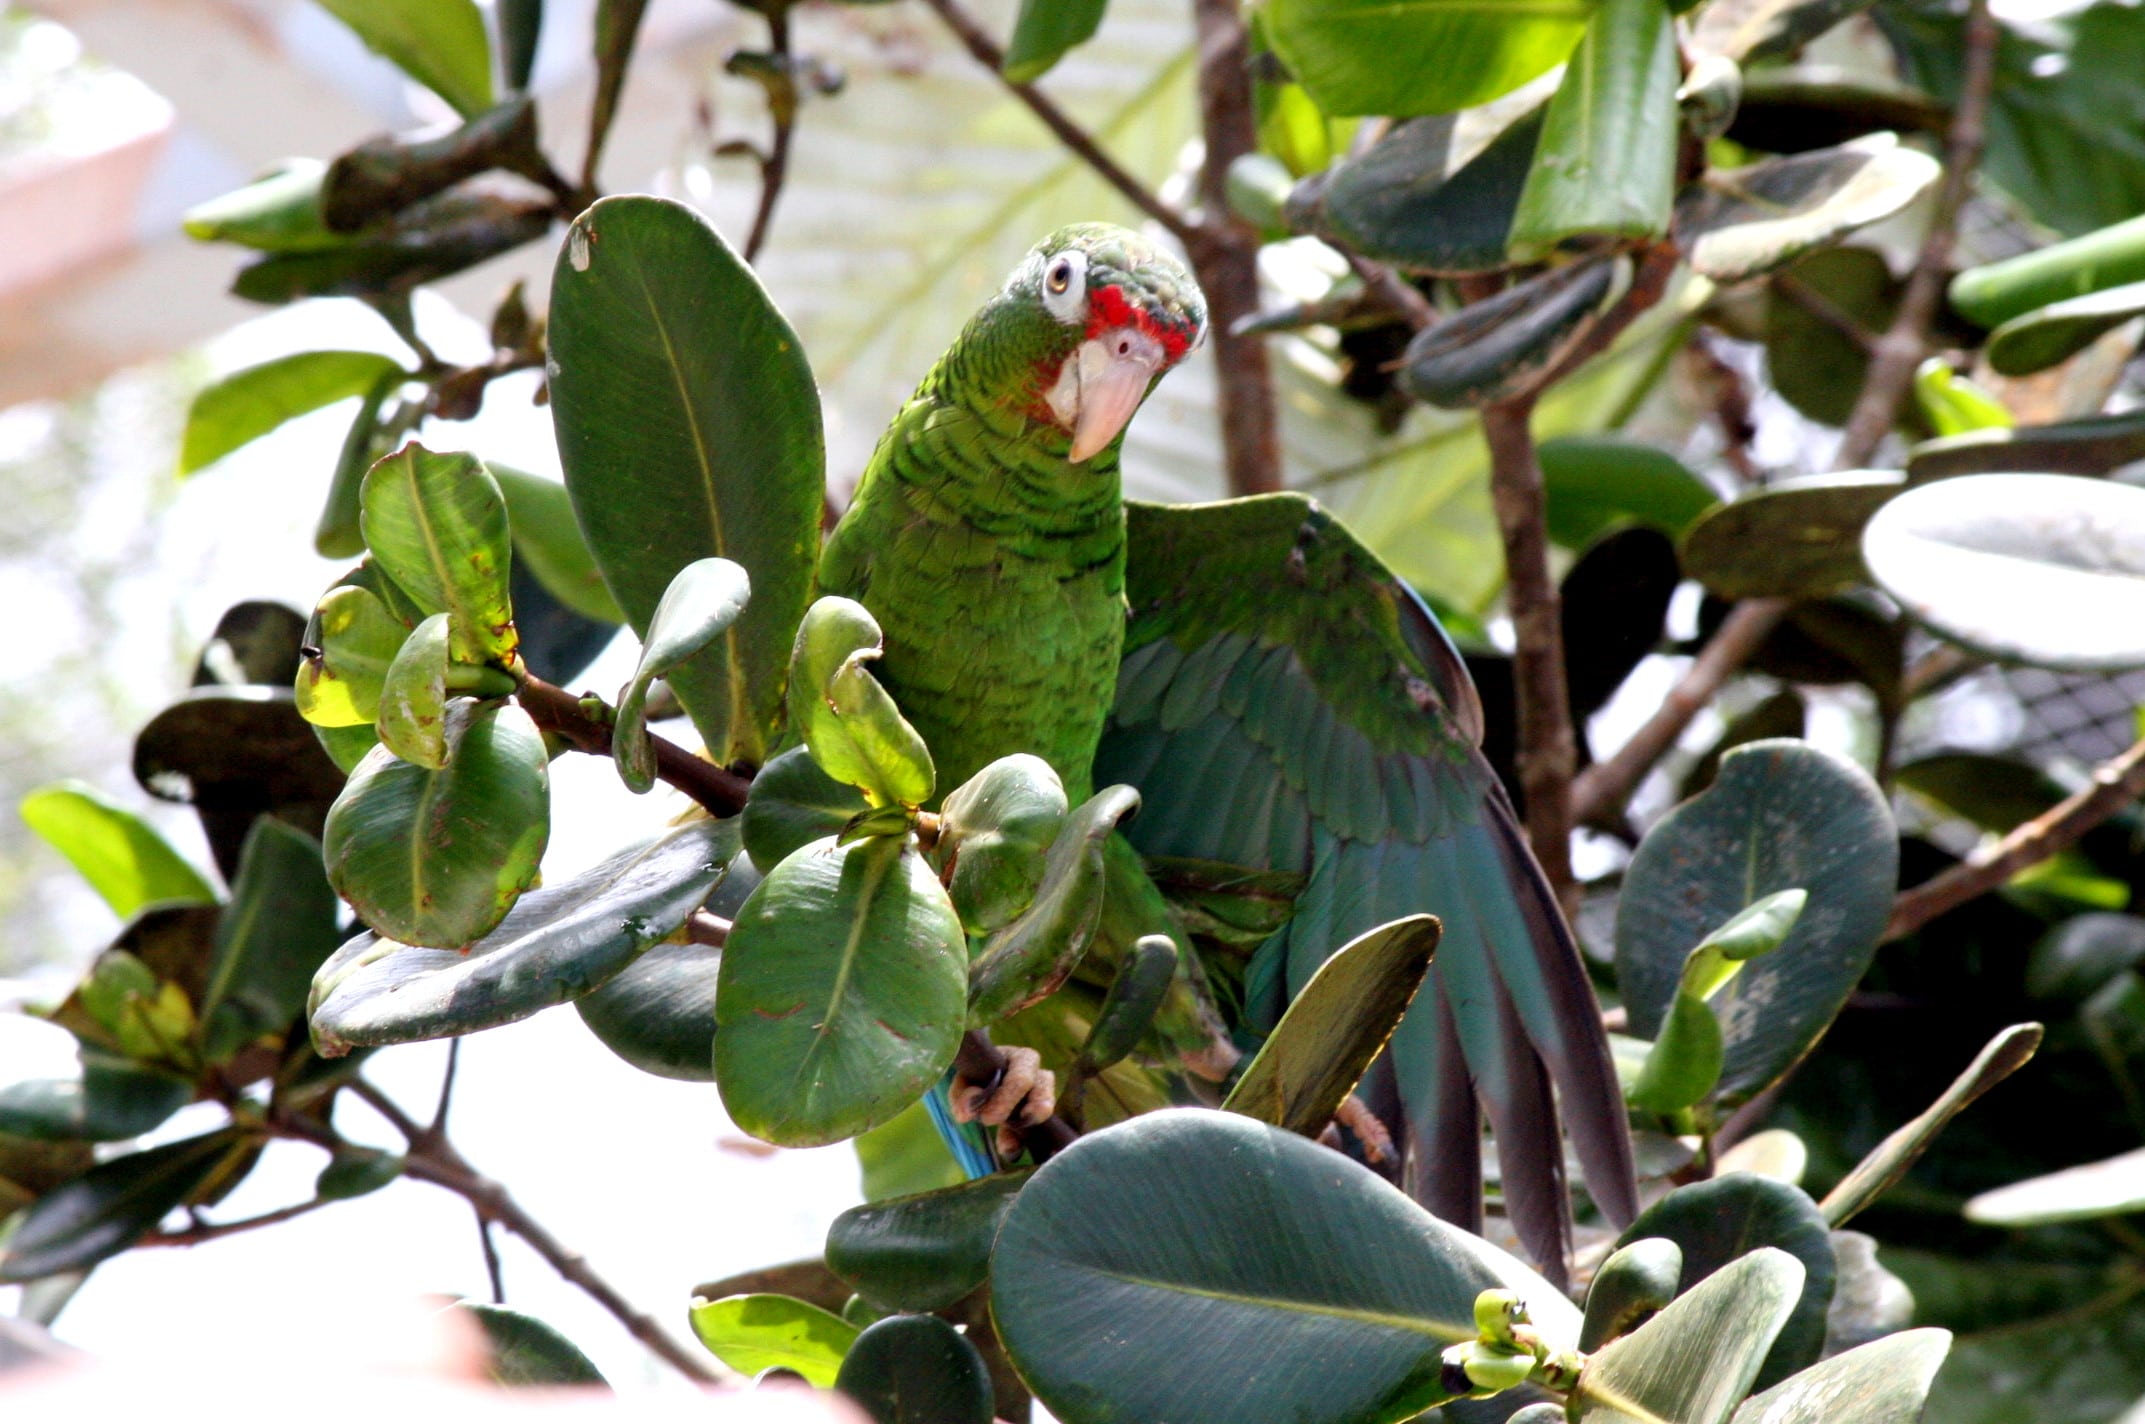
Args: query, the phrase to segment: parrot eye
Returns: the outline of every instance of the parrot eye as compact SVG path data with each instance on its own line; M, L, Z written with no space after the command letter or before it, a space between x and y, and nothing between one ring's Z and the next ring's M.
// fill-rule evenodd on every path
M1084 254L1076 250L1062 253L1053 258L1045 269L1043 285L1043 302L1050 314L1061 323L1070 325L1080 322L1086 316L1087 298L1084 278L1087 266Z

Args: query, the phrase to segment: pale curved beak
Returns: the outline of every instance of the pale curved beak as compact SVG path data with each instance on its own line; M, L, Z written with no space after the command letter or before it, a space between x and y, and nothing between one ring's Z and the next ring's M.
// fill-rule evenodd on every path
M1084 341L1066 360L1056 381L1045 397L1058 422L1073 435L1068 458L1073 463L1083 462L1103 450L1118 436L1137 409L1167 356L1162 344L1152 336L1130 326L1110 329Z

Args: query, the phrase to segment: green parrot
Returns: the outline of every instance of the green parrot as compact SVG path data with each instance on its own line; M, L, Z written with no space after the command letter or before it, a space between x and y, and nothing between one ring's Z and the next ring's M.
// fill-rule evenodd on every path
M1288 493L1193 506L1127 505L1118 473L1122 431L1150 390L1204 338L1205 300L1181 262L1134 232L1086 223L1061 230L1033 249L924 379L883 436L819 562L820 590L864 603L885 633L877 674L929 746L946 789L1003 755L1030 751L1052 764L1076 805L1097 783L1137 786L1144 809L1109 846L1108 907L1092 958L1159 928L1186 942L1140 856L1185 857L1302 877L1293 915L1252 953L1243 977L1242 1032L1256 1038L1329 954L1365 929L1409 913L1435 912L1446 927L1431 979L1361 1092L1398 1144L1402 1184L1445 1220L1481 1225L1481 1117L1495 1132L1506 1211L1531 1256L1560 1272L1570 1241L1559 1105L1596 1205L1620 1226L1637 1212L1625 1116L1598 1011L1573 941L1480 750L1481 708L1456 650L1420 599L1309 499ZM1195 1073L1218 1078L1238 1056L1188 954L1187 974L1156 1028Z

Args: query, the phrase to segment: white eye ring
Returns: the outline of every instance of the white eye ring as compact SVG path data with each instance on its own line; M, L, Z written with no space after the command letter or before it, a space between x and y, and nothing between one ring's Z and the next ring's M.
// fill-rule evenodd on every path
M1085 320L1088 305L1086 280L1087 262L1084 252L1074 249L1060 253L1051 259L1044 268L1042 283L1043 301L1047 311L1062 324L1073 325Z

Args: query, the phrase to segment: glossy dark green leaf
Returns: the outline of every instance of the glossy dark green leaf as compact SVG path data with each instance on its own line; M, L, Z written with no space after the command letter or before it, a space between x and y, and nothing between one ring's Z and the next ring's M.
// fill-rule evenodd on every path
M942 1189L870 1203L844 1211L829 1228L824 1256L830 1268L876 1305L891 1310L934 1312L958 1301L984 1282L989 1270L991 1248L1003 1219L1031 1173L1024 1171L995 1174Z
M2026 375L2054 366L2092 345L2099 337L2145 313L2145 280L2054 303L2008 320L1992 333L1985 353L1990 366L2001 374L2016 376Z
M373 593L361 586L341 585L329 590L318 606L310 629L317 655L306 657L295 683L296 707L306 720L321 728L370 725L378 718L380 694L388 673L410 632Z
M447 766L434 772L400 760L384 747L374 748L353 772L325 822L324 855L332 884L372 928L406 944L458 949L490 933L535 879L549 832L548 756L541 736L526 712L511 704L479 704L460 698L449 707Z
M1313 1138L1322 1132L1388 1041L1428 973L1443 928L1435 916L1417 915L1389 923L1358 936L1333 954L1301 990L1231 1090L1222 1108Z
M1336 115L1377 114L1400 116L1449 112L1497 98L1567 59L1581 38L1590 9L1582 0L1563 0L1519 10L1492 0L1277 0L1265 9L1266 31L1277 51L1323 112Z
M1726 753L1750 742L1772 738L1802 738L1806 728L1806 706L1802 693L1788 686L1731 719L1719 738L1697 762L1678 787L1677 800L1687 800L1710 786L1717 775L1720 760Z
M1761 1246L1693 1286L1642 1327L1589 1356L1569 1405L1569 1418L1585 1424L1724 1424L1749 1388L1803 1286L1803 1265L1787 1253Z
M1746 1400L1733 1414L1731 1424L1828 1424L1851 1420L1855 1424L1918 1424L1932 1384L1951 1347L1951 1332L1938 1329L1907 1330L1870 1342L1817 1364Z
M1029 907L1018 917L982 941L967 972L969 1024L980 1028L1036 1003L1054 991L1080 962L1100 922L1104 896L1104 848L1108 835L1140 804L1137 791L1119 784L1101 790L1067 817L1047 852L1040 884Z
M0 1134L43 1141L118 1142L151 1132L194 1097L194 1084L178 1075L136 1065L83 1044L80 1050L82 1070L78 1077L19 1081L0 1089ZM9 1209L0 1201L0 1212Z
M784 686L793 637L809 601L820 538L825 454L816 388L796 337L748 269L698 213L680 204L645 196L603 199L575 222L555 271L550 318L552 408L568 487L595 560L637 632L643 632L674 572L697 557L724 556L744 567L752 579L752 605L721 643L669 677L716 762L765 762L782 717Z
M1907 467L1910 481L1917 484L1958 475L1998 472L2051 472L2078 475L2101 475L2145 457L2145 413L2134 412L2045 425L1981 431L1922 442L1910 450Z
M1671 15L1663 0L1598 0L1586 30L1549 105L1534 162L1513 220L1508 246L1514 259L1531 262L1547 255L1566 239L1595 234L1633 241L1655 238L1667 230L1671 214L1680 123L1677 92L1682 75Z
M1150 1113L1084 1137L1042 1167L1022 1190L1001 1229L992 1264L993 1311L1007 1352L1054 1417L1072 1424L1135 1419L1227 1419L1239 1424L1358 1424L1406 1419L1445 1398L1439 1354L1449 1344L1476 1338L1475 1300L1484 1289L1510 1289L1522 1297L1544 1339L1561 1348L1576 1342L1580 1315L1559 1292L1502 1251L1436 1220L1365 1168L1289 1132L1226 1112L1174 1110Z
M1612 1253L1597 1271L1587 1293L1580 1349L1591 1353L1610 1341L1632 1332L1675 1299L1681 1282L1683 1262L1682 1249L1676 1242L1660 1236L1630 1240Z
M182 218L183 231L197 240L227 242L267 252L304 252L330 249L343 245L347 239L326 227L320 200L327 164L315 158L293 158L243 187L189 208Z
M438 612L418 624L398 648L380 684L376 729L383 745L404 760L433 771L445 766L448 684L452 615Z
M462 1300L454 1308L471 1316L482 1330L488 1346L486 1372L495 1383L508 1386L607 1386L607 1382L587 1356L556 1328L535 1317L504 1306Z
M1165 934L1141 936L1123 956L1067 1078L1060 1085L1060 1108L1077 1115L1087 1081L1132 1053L1154 1021L1175 976L1179 958L1178 946Z
M1819 1204L1829 1224L1838 1228L1898 1182L1954 1117L1980 1096L2012 1074L2032 1057L2043 1039L2041 1025L2026 1022L2008 1028L1991 1040L1975 1059L1929 1108L1891 1133L1828 1192Z
M1960 477L1912 489L1873 517L1863 535L1863 554L1876 581L1914 618L1948 638L1996 658L2061 669L2113 671L2145 664L2145 490L2099 480L2053 475L1999 474Z
M1814 62L1779 66L1760 66L1743 72L1743 93L1725 136L1742 147L1768 153L1797 154L1832 148L1883 133L1914 133L1938 140L1945 133L1952 110L1926 93L1885 73Z
M838 834L854 818L872 809L859 790L829 777L801 745L778 754L755 778L742 819L744 843L757 866L770 870L796 850L813 841Z
M1592 327L1617 283L1622 257L1604 254L1549 269L1464 309L1419 332L1404 352L1399 384L1411 395L1446 409L1470 409L1530 392L1548 372Z
M524 894L492 931L460 950L415 947L367 932L339 948L314 978L310 1014L316 1048L329 1057L352 1048L452 1036L509 1023L586 993L610 979L649 946L671 935L707 897L737 843L732 821L695 820L607 859L583 874Z
M405 297L421 285L444 278L544 235L556 215L550 197L532 198L519 179L478 178L413 206L354 235L335 235L332 245L305 250L273 252L239 271L231 287L234 294L252 301L278 305L309 297L344 296L380 300Z
M473 0L319 0L322 5L351 28L366 45L443 98L464 117L473 116L492 104L492 73L489 46L481 14Z
M502 662L512 656L515 643L507 581L512 556L506 503L496 482L478 459L465 453L436 454L413 442L376 464L363 482L361 521L367 543L383 571L428 614L451 614L450 645L454 661L471 664Z
M399 370L382 375L362 396L359 407L348 427L314 529L314 548L324 559L350 559L364 554L360 498L364 474L385 453L381 415L384 406L404 382Z
M221 1062L263 1035L282 1033L303 1012L313 974L339 942L338 901L324 874L319 842L273 818L264 816L253 824L232 890L232 899L219 924L208 980L198 1007L203 1055L211 1063Z
M503 466L488 465L507 503L517 567L529 569L564 606L589 619L615 624L625 622L624 616L610 593L580 531L564 484Z
M1064 54L1093 37L1106 10L1107 0L1022 0L1002 66L1005 77L1014 83L1030 83L1046 74Z
M971 933L989 933L1010 922L1033 901L1044 877L1047 855L1069 812L1063 784L1049 764L1030 754L1018 754L992 762L945 797L940 814L940 834L933 853L940 864L953 867L947 888Z
M1834 1290L1837 1271L1826 1220L1815 1203L1798 1187L1745 1172L1735 1172L1677 1188L1645 1211L1619 1238L1620 1247L1652 1236L1672 1241L1682 1250L1681 1291L1686 1294L1758 1247L1774 1247L1794 1257L1800 1263L1800 1291L1784 1319L1757 1375L1755 1388L1765 1388L1816 1361L1824 1343L1826 1315Z
M916 807L931 799L936 782L929 748L865 666L883 652L882 630L867 609L850 599L829 596L813 602L797 630L791 662L787 707L793 731L802 736L813 758L831 778L862 790L875 805Z
M0 1259L0 1282L19 1282L90 1266L128 1248L197 1191L246 1140L238 1130L224 1129L108 1160L41 1196L17 1222Z
M738 1126L761 1139L798 1147L843 1140L888 1119L931 1087L951 1062L964 1024L967 946L949 899L926 862L900 837L869 837L841 845L826 839L798 850L771 871L737 915L722 957L716 1004L715 1069L725 1106Z
M702 1343L728 1366L750 1377L770 1368L793 1369L814 1385L826 1389L834 1384L842 1359L860 1332L854 1325L815 1305L780 1294L746 1294L711 1300L696 1300L691 1309L692 1326Z
M345 779L298 712L291 692L277 686L200 686L152 718L135 740L132 769L139 785L161 799L193 805L201 820L218 866L227 877L235 875L246 835L256 817L270 813L315 836Z
M328 1200L346 1200L369 1194L386 1186L401 1176L407 1161L403 1155L370 1148L346 1146L335 1151L329 1163L322 1168L315 1181L315 1196Z
M1542 441L1538 448L1547 502L1550 538L1567 548L1580 551L1614 526L1635 521L1679 539L1695 519L1720 502L1718 492L1674 456L1654 446L1611 436L1567 436Z
M1906 488L1905 475L1880 470L1785 479L1716 507L1693 524L1682 545L1683 569L1720 597L1818 597L1857 585L1866 578L1861 555L1861 535L1872 515Z
M1821 1035L1864 973L1888 918L1898 874L1898 837L1884 795L1856 765L1805 743L1782 740L1751 743L1726 755L1712 789L1678 807L1651 829L1627 869L1616 925L1616 971L1636 1034L1656 1036L1676 992L1689 948L1755 899L1797 887L1808 892L1807 907L1780 949L1748 965L1712 1003L1723 1024L1726 1055L1720 1091L1729 1102L1747 1098L1797 1061Z
M525 96L488 109L448 133L414 138L395 135L376 137L338 156L329 168L323 183L322 212L327 225L338 232L355 232L489 169L505 169L535 180L543 171L543 159L538 146L536 108Z
M533 70L542 31L544 0L498 0L496 12L500 33L501 67L506 86L511 92L526 89Z
M1940 439L1987 429L2007 429L2015 426L2015 418L1993 395L1969 379L1960 375L1941 357L1926 358L1915 371L1913 390L1918 410Z
M217 892L145 820L86 783L63 782L34 790L19 803L20 814L34 832L62 855L120 917L128 918L148 904L167 901L214 904Z
M836 1389L858 1405L874 1424L990 1424L994 1417L992 1385L986 1365L974 1345L951 1324L932 1315L896 1315L872 1324L857 1337L844 1359L835 1383Z
M1959 272L1947 292L1952 306L1970 320L1999 331L2014 321L2098 294L2126 293L2119 301L2127 301L2134 285L2145 280L2145 216L2107 226L2089 234L2000 261Z
M1890 610L1873 607L1868 600L1850 595L1797 602L1751 657L1750 667L1784 681L1824 686L1858 683L1871 689L1881 710L1898 708L1901 699L1907 629ZM1701 627L1707 623L1711 605L1701 611Z
M1478 152L1453 165L1453 119L1443 116L1407 120L1361 156L1343 160L1322 180L1322 227L1363 255L1410 270L1451 275L1491 272L1508 267L1507 237L1541 132L1544 110L1538 108L1509 125Z
M401 374L401 366L388 356L364 351L330 350L301 352L238 371L202 389L193 400L186 419L179 465L181 475L196 472L296 417L348 398L365 395L384 379Z
M735 623L750 599L750 581L743 568L727 560L708 557L680 568L659 602L646 630L643 650L634 673L618 697L611 750L622 781L637 794L653 789L656 759L646 731L645 700L654 681L699 654Z
M1865 246L1826 247L1806 254L1773 276L1767 287L1763 323L1768 372L1774 388L1800 412L1821 423L1838 426L1846 422L1867 374L1867 344L1856 333L1872 339L1891 323L1901 287L1882 254Z
M1940 165L1921 152L1899 146L1897 135L1887 132L1865 137L1840 146L1760 161L1740 168L1712 169L1677 198L1675 238L1695 270L1717 282L1732 283L1768 273L1861 227L1893 215L1937 179Z

